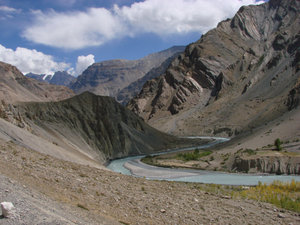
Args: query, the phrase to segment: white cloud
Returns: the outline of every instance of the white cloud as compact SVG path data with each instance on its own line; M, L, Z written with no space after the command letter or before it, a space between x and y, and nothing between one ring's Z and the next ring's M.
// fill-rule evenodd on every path
M35 21L31 26L26 28L23 34L24 37L34 42L61 48L72 49L78 49L90 46L99 46L111 40L128 36L134 36L143 33L154 33L160 36L164 36L196 32L203 33L217 25L221 20L232 17L242 5L256 4L263 3L252 0L216 0L212 1L204 0L146 0L142 2L137 2L129 6L120 7L116 5L110 10L103 8L90 8L83 12L57 12L53 11L43 12L34 12Z
M14 15L19 13L23 10L19 9L17 9L6 6L0 6L0 20L4 20L8 19L13 18Z
M20 10L6 6L0 6L0 11L8 13L13 13L21 11Z
M25 48L19 47L15 50L7 48L0 44L0 61L6 62L15 66L24 74L31 72L38 74L54 74L54 72L68 69L70 66L69 64L62 62L55 62L51 55L47 55L43 53L38 51Z
M205 0L147 0L147 1L135 3L129 7L125 6L121 8L115 6L115 10L120 17L128 21L132 29L134 29L136 33L143 32L150 32L161 36L193 32L203 33L216 26L220 21L233 16L242 5L257 4L254 0L215 0L211 1Z
M91 8L84 12L77 12L59 13L52 10L46 13L39 12L35 12L35 23L24 31L23 36L29 40L38 43L66 49L79 49L88 46L97 46L102 44L109 40L116 38L122 30L122 26L117 17L113 15L110 11L103 8Z
M87 67L91 65L95 62L94 57L94 55L90 54L86 56L78 56L76 66L76 75L80 75Z

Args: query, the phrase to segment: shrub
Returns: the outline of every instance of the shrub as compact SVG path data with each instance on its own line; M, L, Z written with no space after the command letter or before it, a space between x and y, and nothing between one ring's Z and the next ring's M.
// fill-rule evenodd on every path
M240 197L246 198L253 199L261 201L268 202L282 208L295 211L300 213L300 182L296 182L295 180L290 181L292 182L287 182L275 181L271 184L267 185L260 182L258 184L256 187L252 187L248 190L245 190L239 193Z
M186 161L197 160L203 157L210 155L213 152L211 151L206 151L200 152L199 149L197 149L192 152L180 153L177 154L176 158L179 159Z
M281 151L282 150L281 141L279 138L277 138L274 143L275 146L277 151Z
M243 153L247 153L249 155L254 155L257 153L252 149L247 149L243 151Z

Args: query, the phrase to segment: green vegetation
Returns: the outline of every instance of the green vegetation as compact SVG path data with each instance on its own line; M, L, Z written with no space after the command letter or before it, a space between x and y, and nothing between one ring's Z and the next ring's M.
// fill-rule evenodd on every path
M300 183L293 180L291 182L287 182L275 181L272 184L268 185L260 183L258 185L247 190L244 190L240 192L236 192L240 196L244 198L252 199L256 200L270 203L282 208L289 210L294 210L292 211L300 212Z
M247 153L249 155L255 155L256 153L256 151L252 149L247 149L243 151L243 153Z
M252 199L258 201L271 203L277 207L293 211L300 213L300 182L293 180L291 182L287 182L275 181L269 185L260 183L256 186L251 187L245 186L233 186L213 184L207 184L199 185L198 188L204 191L217 194L217 195L226 196L226 198L243 199Z
M258 66L260 66L262 64L265 57L263 54L259 59L257 65Z
M212 151L208 151L210 150L200 152L199 149L197 149L192 152L180 153L179 152L176 156L177 159L186 161L197 160L201 158L209 155L212 154Z
M154 162L155 156L148 155L141 159L142 162L147 164L154 165Z
M277 151L281 151L282 149L281 143L282 145L282 143L280 139L278 138L277 138L274 143L275 146Z

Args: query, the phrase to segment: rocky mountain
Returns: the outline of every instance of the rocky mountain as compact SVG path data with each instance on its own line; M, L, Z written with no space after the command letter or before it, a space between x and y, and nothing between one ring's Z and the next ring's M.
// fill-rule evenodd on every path
M24 129L23 133L16 137L14 135L12 139L32 148L43 144L36 144L41 142L49 148L40 147L37 151L46 151L48 154L68 160L82 163L82 161L88 162L93 161L99 165L104 163L111 159L123 157L130 155L147 154L179 146L191 145L202 142L198 140L193 141L175 137L161 132L149 126L140 118L110 97L97 96L89 92L85 92L74 97L59 102L33 103L19 103L10 108L10 113L2 117ZM24 138L24 133L27 129L31 134L25 134L29 138ZM10 136L20 132L14 131ZM26 142L27 139L36 141ZM1 126L0 128L0 137L1 135ZM4 132L7 135L9 131ZM35 143L34 147L31 143Z
M87 68L77 79L70 87L73 90L77 93L81 93L85 91L89 91L94 93L98 95L109 96L113 97L117 96L118 92L132 83L141 78L148 72L152 69L159 66L167 59L177 53L183 51L184 48L181 46L176 46L160 52L151 54L145 57L138 60L112 60L95 63Z
M60 85L67 86L71 84L76 78L65 71L58 71L54 73L54 75L37 74L31 73L26 74L25 76L35 79L39 81L45 82L56 85Z
M49 82L51 84L58 85L69 86L67 85L71 84L71 82L75 81L76 78L68 73L69 72L63 71L57 71L57 73L56 71Z
M158 129L177 134L234 135L244 131L249 131L278 117L286 112L295 108L299 104L300 64L300 17L300 2L296 0L271 0L261 5L242 6L233 18L220 22L216 28L209 31L196 42L186 47L185 52L175 59L163 75L147 82L137 97L130 101L128 107Z
M155 78L159 76L164 73L169 66L170 64L181 52L178 52L166 60L159 66L152 69L141 78L119 91L116 97L116 100L122 104L125 105L134 97L140 92L143 86L147 81ZM182 52L184 49L183 47Z
M55 101L64 99L70 97L74 95L73 91L72 91L66 87L60 86L52 85L29 78L25 76L15 67L6 63L0 62L0 100L4 103L20 102L37 101Z
M52 76L51 75L41 74L30 73L32 72L25 74L25 76L31 78L42 82L46 82L49 83L49 80L50 82Z

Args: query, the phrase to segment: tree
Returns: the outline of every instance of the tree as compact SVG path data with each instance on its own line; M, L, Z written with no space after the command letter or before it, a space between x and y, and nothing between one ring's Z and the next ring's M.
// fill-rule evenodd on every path
M279 138L277 138L274 143L277 151L281 151L282 149L281 143L282 144Z

